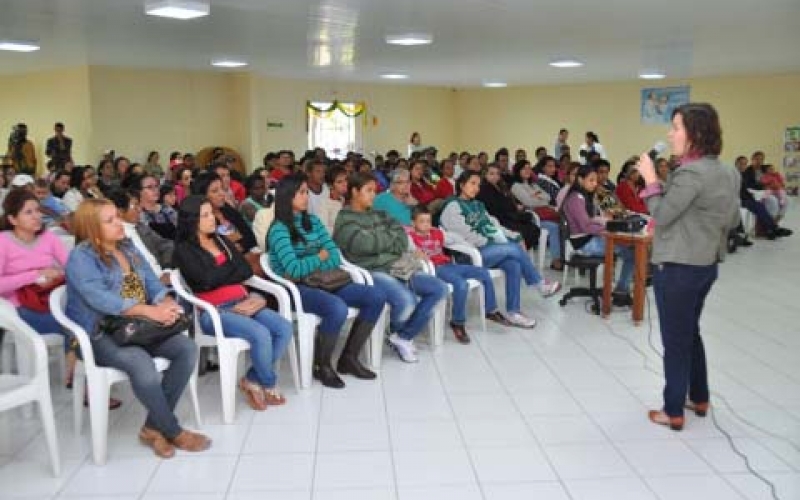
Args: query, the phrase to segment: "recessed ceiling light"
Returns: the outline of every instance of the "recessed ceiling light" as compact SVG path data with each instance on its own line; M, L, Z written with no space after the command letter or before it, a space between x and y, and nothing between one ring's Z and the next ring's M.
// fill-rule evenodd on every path
M210 1L206 0L146 0L145 5L145 10L146 14L154 16L185 20L197 18L209 15L210 11Z
M386 43L396 45L409 46L424 45L431 44L433 40L432 35L423 33L405 33L403 34L386 35L385 39Z
M40 46L36 43L28 41L0 40L0 50L6 51L23 52L31 52L40 50Z
M489 88L502 88L507 87L508 84L504 82L494 81L491 82L485 82L484 81L483 86Z
M397 80L407 79L408 75L407 74L395 73L384 73L386 74L381 74L380 77L384 79Z
M667 76L664 73L656 71L646 71L648 72L643 72L639 74L639 78L647 80L654 80L663 79Z
M557 59L559 60L554 60L549 63L551 67L562 68L574 68L583 66L583 62L573 59Z
M237 59L216 59L211 61L211 65L216 67L229 68L237 68L246 66L249 64L246 61Z

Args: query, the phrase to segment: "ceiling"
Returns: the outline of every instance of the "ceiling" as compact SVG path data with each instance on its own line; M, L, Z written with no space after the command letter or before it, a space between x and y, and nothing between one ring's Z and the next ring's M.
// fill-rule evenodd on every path
M3 0L0 18L0 39L36 39L43 49L27 54L0 52L0 73L16 73L88 64L159 68L208 69L211 58L229 56L243 57L250 61L250 70L266 75L294 78L373 82L384 72L403 72L411 77L403 83L464 87L477 86L486 81L504 81L510 85L631 80L644 70L660 70L675 78L736 74L795 72L800 70L800 0L484 0L211 0L211 16L185 22L144 15L144 0ZM433 45L402 48L385 44L384 35L400 31L423 31L434 35ZM575 57L587 63L580 69L555 69L547 63L557 57Z

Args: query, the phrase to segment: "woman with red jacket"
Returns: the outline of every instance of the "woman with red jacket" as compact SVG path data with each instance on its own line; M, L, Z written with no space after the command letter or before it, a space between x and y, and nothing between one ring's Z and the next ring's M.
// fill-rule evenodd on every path
M434 186L424 177L425 162L421 160L416 160L411 163L410 173L411 187L411 195L417 200L420 205L428 206L437 199Z
M435 194L438 199L444 200L455 195L455 168L453 163L450 159L445 159L440 163L441 177L435 188Z
M628 161L624 164L618 179L618 184L615 192L618 199L623 206L629 211L641 214L649 214L645 201L638 195L643 187L641 183L641 176L639 172L635 167L635 162Z

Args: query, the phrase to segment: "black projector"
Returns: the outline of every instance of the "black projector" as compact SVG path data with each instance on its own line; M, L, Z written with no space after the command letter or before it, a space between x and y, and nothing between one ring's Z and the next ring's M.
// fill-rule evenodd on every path
M647 224L647 219L639 215L632 215L619 219L610 220L606 222L606 230L610 232L629 233L639 233Z

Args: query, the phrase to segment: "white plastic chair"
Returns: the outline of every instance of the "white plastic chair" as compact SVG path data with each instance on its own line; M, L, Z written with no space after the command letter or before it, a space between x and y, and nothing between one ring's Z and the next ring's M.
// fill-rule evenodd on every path
M51 312L62 326L76 337L79 343L82 359L77 361L75 369L73 391L73 407L75 431L76 435L81 434L82 425L83 405L88 387L90 421L92 437L93 460L96 465L105 465L107 457L107 442L110 389L114 384L128 380L128 376L123 371L108 367L98 366L95 362L91 343L88 333L64 314L67 301L67 290L65 285L52 291L50 298ZM195 372L189 381L189 391L197 426L202 425L197 394L197 376ZM169 361L163 358L154 358L156 369L161 373L169 367Z
M234 423L236 400L237 379L239 375L239 355L243 352L250 349L250 344L244 339L229 337L225 337L220 316L216 307L198 298L189 291L184 282L179 270L173 270L170 275L172 287L180 297L193 305L194 309L195 341L199 347L216 347L219 355L219 367L223 420L226 425ZM253 276L243 284L275 296L278 302L280 315L291 321L289 296L285 290L278 285ZM291 368L296 387L300 384L298 369L297 350L294 338L292 338L287 351L289 356ZM202 312L210 315L213 326L213 335L209 335L202 330L199 319ZM195 377L198 372L195 368Z
M477 248L467 243L461 244L450 244L445 246L449 249L464 254L470 259L471 264L479 267L483 267L482 256ZM494 281L501 278L505 278L504 272L500 269L488 269L490 275ZM484 330L486 329L484 323Z
M755 220L754 216L750 211L743 207L740 207L740 211L741 221L745 235L752 236L755 232Z
M17 344L18 375L0 374L0 412L33 402L37 402L47 443L54 476L60 476L61 466L49 380L47 351L44 340L25 322L19 316L15 308L7 301L0 299L0 327L5 329L7 336L13 335Z
M447 299L438 303L434 309L434 311L429 328L430 338L430 342L435 349L444 343L446 317L450 316L447 310L452 308L452 296L453 286L447 283L448 293ZM474 279L468 279L469 292L476 291L478 296L479 308L482 326L482 331L486 332L485 305L485 297L482 283ZM435 276L435 266L430 262L425 263L427 273Z
M544 269L545 257L547 250L547 246L549 234L549 230L542 227L540 217L532 210L528 213L532 214L534 222L540 230L540 234L538 244L538 268L541 273ZM533 253L535 249L531 248L531 253Z
M261 257L261 267L269 278L284 287L291 297L294 312L293 317L297 324L297 330L300 372L300 386L304 389L310 388L312 381L313 355L314 339L316 330L321 321L319 316L305 311L296 285L291 281L277 275L269 266L269 255L265 253ZM343 267L356 283L364 279L356 269ZM358 310L354 308L348 308L348 319L356 318Z
M39 334L45 344L48 354L53 350L55 353L55 359L59 368L60 378L59 380L63 383L66 379L66 358L64 348L64 335L56 333ZM3 339L0 355L0 365L4 371L10 372L13 362L15 346L13 335L6 335Z

